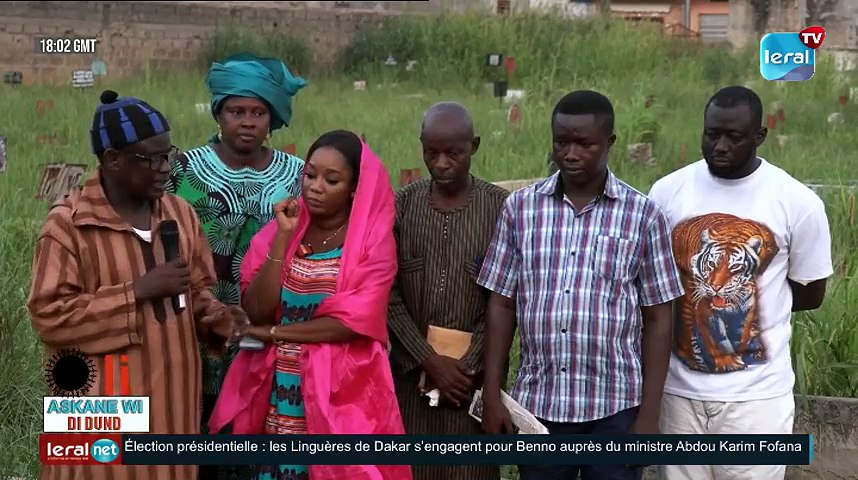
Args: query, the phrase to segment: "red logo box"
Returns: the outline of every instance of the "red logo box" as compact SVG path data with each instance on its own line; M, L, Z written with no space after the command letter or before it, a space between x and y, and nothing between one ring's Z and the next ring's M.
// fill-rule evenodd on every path
M58 433L56 434L41 434L39 438L39 456L41 464L50 465L121 465L121 435L99 434Z

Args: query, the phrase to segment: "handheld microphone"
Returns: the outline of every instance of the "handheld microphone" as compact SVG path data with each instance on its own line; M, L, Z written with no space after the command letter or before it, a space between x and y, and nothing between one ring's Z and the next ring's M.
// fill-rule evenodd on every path
M162 243L165 253L165 258L167 262L174 260L179 257L179 232L176 220L165 220L160 223L159 232ZM179 312L184 309L186 305L184 294L180 294L171 298L174 311Z

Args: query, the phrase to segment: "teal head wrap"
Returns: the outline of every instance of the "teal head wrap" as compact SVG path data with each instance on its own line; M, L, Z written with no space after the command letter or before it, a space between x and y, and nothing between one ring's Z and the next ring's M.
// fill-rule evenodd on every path
M212 94L211 110L215 118L219 114L226 98L233 96L257 98L266 102L271 109L271 121L270 130L274 131L284 126L289 126L292 113L292 98L299 89L307 85L307 81L302 78L293 76L283 61L271 58L262 58L249 54L243 53L228 57L222 61L213 63L206 78L206 84Z

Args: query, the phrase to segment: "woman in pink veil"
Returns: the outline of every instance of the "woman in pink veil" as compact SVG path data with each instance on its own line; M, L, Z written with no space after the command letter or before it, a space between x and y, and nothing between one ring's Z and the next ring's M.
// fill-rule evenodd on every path
M394 195L386 169L376 155L352 132L338 130L321 135L309 149L303 179L301 199L289 199L275 206L275 217L253 239L241 265L242 305L251 321L240 334L265 342L260 350L242 350L231 365L209 424L212 433L228 428L233 434L404 434L387 355L387 303L397 266L393 228L395 213ZM411 480L409 466L362 466L278 465L259 467L256 480L334 480Z

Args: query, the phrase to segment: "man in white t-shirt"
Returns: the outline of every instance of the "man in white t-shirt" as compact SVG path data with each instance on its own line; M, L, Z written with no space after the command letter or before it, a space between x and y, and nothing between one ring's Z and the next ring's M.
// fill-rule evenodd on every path
M763 127L761 98L747 88L735 86L721 89L710 100L705 110L702 147L703 159L678 170L657 181L648 195L662 207L670 222L674 254L686 293L674 304L675 318L673 349L663 398L660 431L667 434L789 434L793 432L794 403L793 388L795 379L790 356L791 312L818 309L824 298L827 278L833 273L829 227L823 202L814 192L780 168L755 155L768 131ZM737 466L663 466L664 480L784 480L785 466Z

